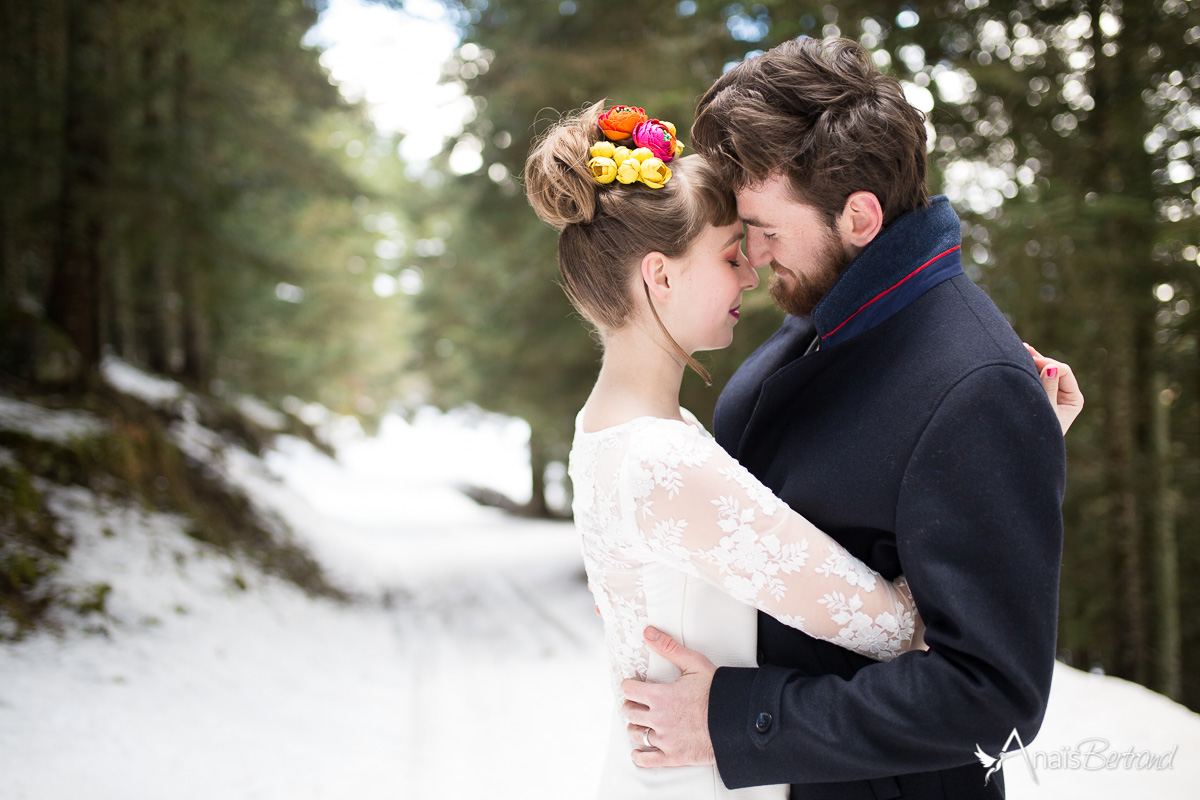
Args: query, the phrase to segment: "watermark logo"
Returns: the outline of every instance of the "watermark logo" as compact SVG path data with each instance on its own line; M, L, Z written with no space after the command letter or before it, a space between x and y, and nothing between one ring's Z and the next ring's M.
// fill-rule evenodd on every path
M1099 737L1083 739L1073 747L1066 746L1054 751L1028 751L1015 727L997 756L987 754L977 742L975 754L986 771L984 780L986 785L994 773L1001 770L1006 760L1018 755L1023 759L1035 784L1040 785L1037 770L1083 770L1090 771L1123 769L1128 770L1161 771L1173 768L1178 745L1167 751L1159 753L1130 747L1122 750L1113 748L1109 740Z
M1035 784L1040 785L1035 768L1016 728L1014 728L997 756L993 757L984 752L981 746L977 742L976 756L986 770L984 781L986 786L992 775L1003 767L1003 762L1006 756L1015 755L1010 749L1015 740L1018 746L1017 750L1024 759L1028 767Z

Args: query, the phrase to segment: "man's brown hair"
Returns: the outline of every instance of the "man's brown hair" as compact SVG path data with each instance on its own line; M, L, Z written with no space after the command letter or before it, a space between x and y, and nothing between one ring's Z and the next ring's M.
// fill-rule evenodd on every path
M880 72L867 51L853 39L803 39L784 42L761 55L745 61L719 78L700 100L691 134L691 145L710 162L733 192L760 184L775 172L787 176L796 201L817 207L831 221L843 211L847 196L859 190L874 193L882 207L885 226L901 214L929 204L926 180L926 131L923 114L907 102L897 80Z

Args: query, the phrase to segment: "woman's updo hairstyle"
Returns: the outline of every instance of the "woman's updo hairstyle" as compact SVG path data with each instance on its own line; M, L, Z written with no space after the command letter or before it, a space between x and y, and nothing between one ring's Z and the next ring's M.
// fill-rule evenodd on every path
M576 310L601 332L617 330L627 323L636 309L632 289L644 255L657 251L670 258L681 257L707 225L724 226L737 220L734 194L721 188L714 171L703 158L694 155L671 160L672 178L659 189L636 183L597 183L589 166L589 147L605 138L597 124L606 104L602 101L561 118L536 141L525 165L524 180L527 197L539 217L559 231L558 258L563 288ZM662 323L643 283L653 316L679 355L707 382L711 382L706 370L678 345Z

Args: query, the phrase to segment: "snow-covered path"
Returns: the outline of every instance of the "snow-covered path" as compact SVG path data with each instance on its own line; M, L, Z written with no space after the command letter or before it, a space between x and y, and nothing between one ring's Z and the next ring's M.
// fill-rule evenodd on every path
M518 497L527 487L528 467L520 455L524 432L491 417L466 428L461 419L427 417L411 428L392 418L376 440L358 440L341 448L341 464L333 465L297 441L288 442L270 466L286 480L280 491L303 493L311 508L299 516L296 503L275 501L297 529L317 530L310 545L345 583L383 594L403 663L403 734L397 757L403 798L512 797L585 797L591 794L601 758L609 700L599 625L585 585L575 530L570 524L515 520L466 500L450 484L479 481ZM269 497L268 485L255 488L258 497ZM338 529L336 539L320 532Z
M73 798L354 798L558 798L590 795L604 742L608 686L597 620L582 575L574 529L570 524L521 521L476 506L449 487L452 481L478 480L481 463L502 490L514 469L504 429L435 419L415 430L394 419L382 439L349 441L340 464L291 439L264 464L236 450L226 453L225 469L260 502L286 518L338 581L365 599L349 607L311 599L278 580L263 578L186 538L175 518L112 505L83 490L52 491L56 512L73 526L79 539L64 578L112 583L107 636L74 631L63 640L41 635L18 645L0 645L0 798L50 800ZM472 452L475 473L452 466Z
M430 416L414 427L392 419L378 439L347 438L336 463L296 440L284 438L265 463L238 451L227 452L223 469L261 504L286 518L336 581L364 598L349 606L308 598L294 588L213 553L183 534L178 518L107 504L84 490L51 490L56 513L73 526L79 540L64 577L81 582L110 581L108 635L75 630L62 639L41 635L17 645L0 645L0 798L6 800L312 799L589 798L592 794L607 729L609 690L598 621L583 581L575 532L570 524L518 521L476 506L450 487L461 480L482 483L516 494L525 481L521 427L501 421ZM1191 798L1200 784L1200 717L1140 686L1059 666L1044 730L1030 750L1050 754L1077 749L1084 740L1102 739L1112 752L1179 750L1166 771L1060 769L1045 760L1033 776L1019 759L1004 767L1010 798L1117 798L1143 791L1159 798Z

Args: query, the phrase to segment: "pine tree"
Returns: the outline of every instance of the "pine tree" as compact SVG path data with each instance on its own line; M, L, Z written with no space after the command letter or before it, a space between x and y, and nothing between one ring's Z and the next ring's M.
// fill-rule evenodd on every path
M409 227L399 194L408 190L392 138L374 133L363 109L344 102L318 62L319 53L301 43L322 4L297 0L53 0L36 4L5 2L0 59L0 286L0 377L45 389L87 388L105 350L205 390L219 385L276 399L294 395L352 413L383 407L401 388L407 351L407 297L381 297L371 289L378 270L395 269L373 255L380 231L366 229L367 217L384 213L395 217L397 238ZM329 143L334 135L359 144L353 155Z

